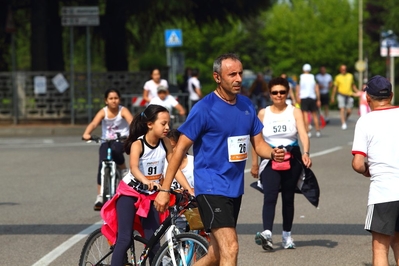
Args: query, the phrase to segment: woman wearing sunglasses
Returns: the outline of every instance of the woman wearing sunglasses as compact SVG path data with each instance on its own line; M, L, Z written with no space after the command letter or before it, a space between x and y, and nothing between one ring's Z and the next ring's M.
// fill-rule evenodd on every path
M301 110L285 102L290 88L287 80L281 77L277 77L269 81L269 90L273 104L259 111L258 117L262 122L264 126L262 133L265 141L272 147L283 147L287 150L286 154L290 154L290 158L287 158L283 165L277 165L274 161L263 159L259 167L258 162L258 155L252 149L252 164L251 173L254 178L259 178L263 187L264 198L262 215L263 221L263 231L256 234L255 239L256 244L261 245L264 250L273 250L272 232L276 206L279 190L282 196L283 220L282 245L284 249L294 249L295 245L291 236L291 231L294 215L294 197L298 179L302 171L302 166L310 167L312 163L309 157L309 138L307 134ZM301 142L304 151L302 154L299 146L298 137Z

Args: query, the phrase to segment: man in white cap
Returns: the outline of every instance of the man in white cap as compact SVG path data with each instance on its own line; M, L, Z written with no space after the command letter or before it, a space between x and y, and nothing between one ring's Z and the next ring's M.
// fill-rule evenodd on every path
M370 178L371 182L369 191L367 212L365 224L365 229L372 234L373 265L389 265L388 256L389 248L392 247L394 254L396 265L399 265L399 165L398 160L399 142L396 140L399 135L399 123L396 122L399 115L399 108L390 104L393 96L391 83L385 78L381 76L375 76L369 80L365 89L367 101L371 109L371 112L359 118L356 124L352 152L354 156L352 162L352 167L358 173Z
M318 113L318 109L321 107L319 88L316 82L314 75L310 73L312 67L308 64L303 65L303 66L303 74L300 75L299 82L296 89L297 99L297 103L300 104L304 119L305 127L308 132L308 136L311 137L311 132L309 128L309 120L308 113L311 113L312 115L316 131L316 137L321 137L319 122Z

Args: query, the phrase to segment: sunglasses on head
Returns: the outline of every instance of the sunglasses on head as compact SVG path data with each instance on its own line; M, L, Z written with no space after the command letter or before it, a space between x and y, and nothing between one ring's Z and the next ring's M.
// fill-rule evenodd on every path
M284 95L288 92L286 90L282 90L280 91L272 91L271 94L274 95L278 95L279 94Z

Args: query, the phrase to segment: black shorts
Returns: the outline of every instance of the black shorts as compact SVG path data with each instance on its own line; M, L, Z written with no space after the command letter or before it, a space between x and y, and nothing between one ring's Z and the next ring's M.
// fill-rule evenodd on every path
M322 106L324 106L329 105L330 99L329 93L325 93L327 94L320 94L321 107Z
M316 112L318 110L316 102L316 99L308 98L303 98L305 99L301 99L300 107L301 105L301 110L307 112Z
M367 231L380 233L382 234L389 235L393 236L395 232L399 232L399 201L395 201L393 202L389 202L369 205L367 209L367 214L365 224L365 228Z
M206 232L211 232L211 229L214 229L226 227L236 227L241 204L242 196L235 198L231 198L223 196L213 195L207 195L203 194L196 197L198 205L200 216L205 228Z

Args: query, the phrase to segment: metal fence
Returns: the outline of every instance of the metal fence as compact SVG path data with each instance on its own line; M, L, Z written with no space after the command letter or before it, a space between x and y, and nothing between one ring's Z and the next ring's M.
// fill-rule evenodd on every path
M122 102L126 107L130 108L133 114L139 110L141 106L134 106L132 103L132 97L138 97L142 96L143 85L149 78L148 72L93 72L91 75L91 102L88 102L88 97L86 73L74 73L74 88L73 107L72 105L70 89L60 92L52 82L52 78L61 72L33 72L18 71L14 73L8 72L0 72L0 122L19 123L39 121L45 120L62 122L75 121L78 123L86 123L88 120L90 107L94 114L104 106L104 93L106 89L111 88L118 89L122 95ZM46 89L44 93L35 93L34 84L34 77L39 76L45 77L45 85ZM171 94L178 97L182 105L186 100L187 94L177 92L176 88L172 86L171 90ZM70 84L70 73L66 72L61 73Z

